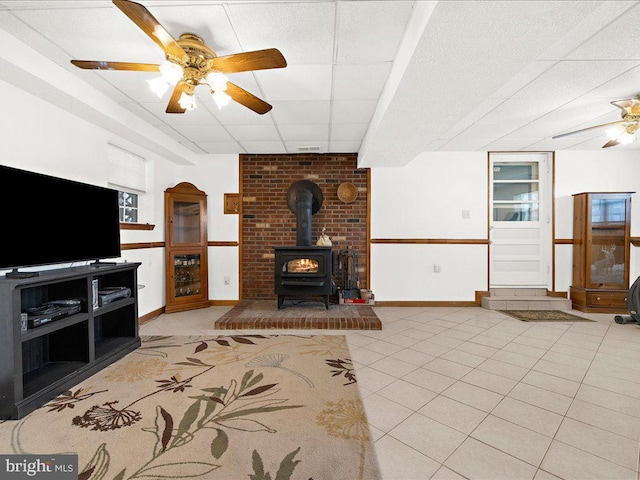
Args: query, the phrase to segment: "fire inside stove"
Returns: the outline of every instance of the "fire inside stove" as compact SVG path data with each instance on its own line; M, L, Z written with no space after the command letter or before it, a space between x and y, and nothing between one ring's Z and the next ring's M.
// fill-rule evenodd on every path
M317 273L318 271L319 265L317 261L312 259L306 258L298 258L298 259L288 261L284 264L283 272L292 273Z

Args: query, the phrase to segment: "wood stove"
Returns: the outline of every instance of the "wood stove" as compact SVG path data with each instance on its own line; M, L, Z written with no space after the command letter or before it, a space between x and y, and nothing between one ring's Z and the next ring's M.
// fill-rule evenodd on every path
M296 246L289 246L275 247L275 292L278 297L278 309L282 308L283 303L286 296L323 296L326 309L329 309L329 296L335 292L333 277L333 259L332 246L311 246L311 225L312 215L318 212L323 203L323 195L318 185L308 180L302 180L290 185L287 196L287 202L290 210L296 214Z
M290 246L288 247L275 247L275 291L278 296L278 309L282 308L285 297L314 296L323 296L326 309L329 309L329 296L334 293L333 272L333 256L331 247L309 246Z

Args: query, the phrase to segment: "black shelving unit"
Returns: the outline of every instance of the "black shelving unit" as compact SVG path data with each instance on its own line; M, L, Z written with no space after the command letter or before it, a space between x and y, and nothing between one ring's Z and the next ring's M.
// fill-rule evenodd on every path
M139 347L137 293L137 269L141 263L123 263L114 265L92 265L42 271L35 277L17 279L0 277L0 419L19 419L100 370ZM81 302L80 312L25 331L21 330L21 313L51 301L77 299ZM95 307L93 281L101 288L122 286L130 289L132 296L116 300L106 305Z

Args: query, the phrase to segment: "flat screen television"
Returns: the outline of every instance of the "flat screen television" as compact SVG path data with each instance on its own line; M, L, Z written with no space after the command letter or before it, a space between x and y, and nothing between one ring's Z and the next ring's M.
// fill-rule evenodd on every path
M118 191L116 190L0 165L0 203L2 210L2 247L0 251L0 270L16 270L20 268L83 261L93 261L121 257L119 218Z

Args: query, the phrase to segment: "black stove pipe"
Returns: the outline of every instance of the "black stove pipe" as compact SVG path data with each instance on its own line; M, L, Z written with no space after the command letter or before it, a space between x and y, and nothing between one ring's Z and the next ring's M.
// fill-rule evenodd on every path
M300 180L291 185L288 191L287 198L287 202L290 210L296 214L296 246L312 246L312 236L311 232L312 222L312 215L318 212L322 205L323 201L323 195L321 189L316 183L308 180Z
M296 200L296 214L297 218L296 229L296 246L311 246L312 236L311 226L312 222L312 204L313 194L307 189L303 189L297 193Z

